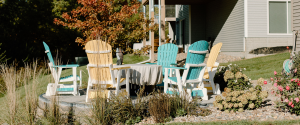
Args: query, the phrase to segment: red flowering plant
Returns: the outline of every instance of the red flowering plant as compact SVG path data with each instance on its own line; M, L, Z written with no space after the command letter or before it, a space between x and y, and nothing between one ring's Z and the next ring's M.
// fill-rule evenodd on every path
M300 114L300 102L299 104L300 93L299 88L300 90L300 82L299 78L291 78L283 74L277 74L277 72L275 70L274 73L275 77L274 78L270 78L272 82L273 86L271 89L272 91L271 93L276 95L276 96L280 98L280 101L276 102L278 108L287 108L289 111L298 115Z

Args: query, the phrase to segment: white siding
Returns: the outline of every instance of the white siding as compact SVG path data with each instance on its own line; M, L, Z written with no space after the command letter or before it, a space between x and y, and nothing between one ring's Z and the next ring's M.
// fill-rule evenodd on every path
M206 6L206 38L210 37L214 39L215 39L214 44L221 42L223 43L222 49L220 50L225 51L244 51L244 41L243 43L244 35L244 1L242 0L219 0L217 1L213 1L209 2Z
M268 1L266 0L248 0L248 37L290 37L291 39L292 35L268 35Z

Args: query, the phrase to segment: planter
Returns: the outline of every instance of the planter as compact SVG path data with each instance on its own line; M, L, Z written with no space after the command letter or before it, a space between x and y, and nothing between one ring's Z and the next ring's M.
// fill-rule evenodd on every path
M87 57L75 57L76 64L78 64L80 66L87 65L89 62Z

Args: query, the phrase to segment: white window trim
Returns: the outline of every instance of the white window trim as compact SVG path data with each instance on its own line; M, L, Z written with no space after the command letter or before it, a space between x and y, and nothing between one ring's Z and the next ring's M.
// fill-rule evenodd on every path
M284 35L288 36L292 35L292 33L288 33L288 30L291 28L288 27L288 23L289 19L287 18L287 25L286 23L287 27L287 33L269 33L269 2L272 1L279 1L286 2L287 4L286 5L288 9L288 5L287 1L288 2L291 2L291 0L267 0L267 35ZM287 12L287 16L288 18L288 10Z

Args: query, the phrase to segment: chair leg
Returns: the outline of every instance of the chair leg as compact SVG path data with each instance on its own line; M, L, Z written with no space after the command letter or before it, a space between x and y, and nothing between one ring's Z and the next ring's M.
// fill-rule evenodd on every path
M207 89L205 88L202 89L203 95L202 99L204 100L208 100Z
M218 83L214 83L216 84L216 94L221 94L220 88Z
M88 84L87 88L86 97L86 102L87 102L91 101L89 99L89 92L90 86Z
M209 81L211 84L213 90L213 94L217 94L216 87L214 83L213 79L210 79Z
M168 83L166 82L164 82L164 93L167 93L168 87Z

